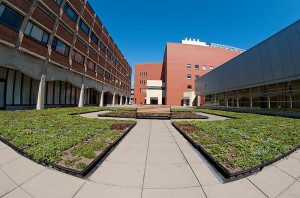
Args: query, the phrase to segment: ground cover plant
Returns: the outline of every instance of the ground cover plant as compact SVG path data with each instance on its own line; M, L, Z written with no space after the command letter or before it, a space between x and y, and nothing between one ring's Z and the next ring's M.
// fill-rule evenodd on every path
M136 111L129 110L131 111L123 110L118 110L109 112L106 113L97 115L100 117L112 117L127 118L136 118Z
M197 111L235 118L222 121L202 122L196 121L174 122L175 125L189 136L195 143L199 145L207 152L211 155L214 160L218 162L231 173L236 173L241 171L248 170L260 164L269 162L274 159L290 151L299 147L300 143L300 120L296 119L280 117L268 116L246 113L237 113L225 111L215 110L197 109Z
M97 156L124 133L124 131L134 123L133 121L102 120L85 118L73 115L85 112L90 112L104 110L110 108L90 107L83 108L58 108L39 111L34 110L20 111L0 111L0 135L4 140L8 141L22 150L31 157L38 161L46 160L59 165L77 170L82 170Z
M208 117L206 116L201 115L188 111L182 111L180 112L176 111L171 113L171 118L174 119L208 119Z

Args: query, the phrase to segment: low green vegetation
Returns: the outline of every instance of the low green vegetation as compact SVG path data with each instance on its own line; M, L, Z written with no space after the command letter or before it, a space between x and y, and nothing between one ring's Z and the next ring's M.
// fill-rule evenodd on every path
M85 118L73 115L85 112L89 112L105 110L111 108L87 107L84 108L58 108L39 111L34 110L20 111L0 111L0 136L18 147L24 150L24 152L31 156L38 161L47 160L64 166L82 170L83 164L87 164L93 160L86 160L89 159L93 159L98 155L113 142L124 133L124 130L120 130L114 125L124 125L129 126L135 122L131 121L102 120ZM112 108L114 110L119 110L116 108Z
M300 144L300 120L281 117L268 116L246 113L237 113L225 111L215 110L197 109L197 111L235 118L223 121L201 122L197 121L181 122L173 122L185 132L198 144L202 146L205 150L211 154L213 158L224 166L231 172L235 172L253 167L262 163L267 162L293 149L297 148Z

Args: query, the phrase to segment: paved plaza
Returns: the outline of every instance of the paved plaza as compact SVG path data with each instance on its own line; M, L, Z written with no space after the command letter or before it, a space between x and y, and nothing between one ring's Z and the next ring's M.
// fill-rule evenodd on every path
M267 197L300 197L300 150L255 174L235 181L225 182L223 179L205 159L205 158L188 143L171 124L170 120L137 120L137 124L96 170L85 179L77 178L37 164L21 156L4 144L0 142L0 197L16 197L53 198L68 197L83 198L87 197L112 198L197 198L205 197L218 198L235 197L240 198L254 197L252 198ZM98 113L87 115L87 117L97 117ZM222 119L217 116L212 116L211 119Z

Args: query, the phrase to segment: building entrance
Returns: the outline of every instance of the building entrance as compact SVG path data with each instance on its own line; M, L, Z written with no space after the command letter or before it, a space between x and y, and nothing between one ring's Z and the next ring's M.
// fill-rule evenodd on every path
M0 79L0 110L4 110L5 108L5 104L6 104L5 100L6 96L5 90L6 84L5 80Z
M158 98L156 97L151 97L150 100L150 104L153 105L158 105Z

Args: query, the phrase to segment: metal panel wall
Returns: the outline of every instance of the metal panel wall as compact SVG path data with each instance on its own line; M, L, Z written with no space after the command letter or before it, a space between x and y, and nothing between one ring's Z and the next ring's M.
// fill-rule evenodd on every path
M236 89L270 84L272 82L287 81L290 79L300 79L300 20L298 21L269 38L221 66L217 70L212 71L200 78L200 79L197 83L201 82L203 86L197 86L196 94L202 95Z

